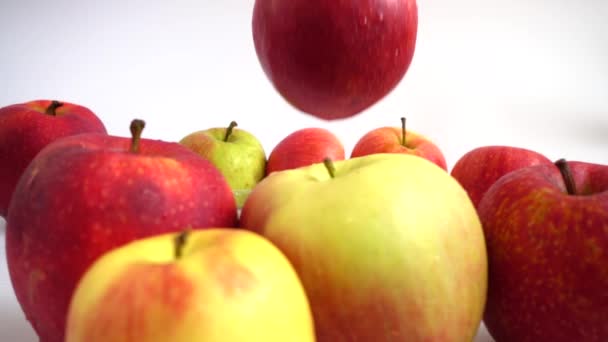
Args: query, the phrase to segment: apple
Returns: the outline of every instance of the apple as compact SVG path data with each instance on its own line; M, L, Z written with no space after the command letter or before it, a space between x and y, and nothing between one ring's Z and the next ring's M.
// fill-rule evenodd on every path
M6 231L6 252L9 274L18 302L42 342L63 342L65 323L69 301L76 283L89 265L103 253L135 239L161 233L180 230L187 226L200 227L229 227L237 225L237 213L234 197L225 179L216 167L187 148L177 143L140 138L145 122L135 119L131 124L132 138L90 133L66 137L49 144L31 161L17 185L9 208Z
M351 154L351 158L358 157L378 153L399 153L410 154L425 158L433 162L446 171L447 169L445 158L438 146L426 137L418 133L406 130L406 119L402 116L401 121L402 124L400 128L394 127L382 127L371 130L358 140Z
M14 104L0 108L0 166L0 216L6 217L11 196L22 173L37 153L44 147L51 142L62 137L88 132L107 133L104 124L91 110L83 106L66 102L43 100L34 100L29 102Z
M404 77L413 59L416 44L418 25L418 8L415 0L370 0L348 1L322 0L256 0L253 8L252 33L256 55L263 71L276 91L289 103L300 111L325 120L333 120L351 117L372 106L392 91Z
M491 185L501 177L506 174L524 167L542 164L551 165L552 161L542 154L538 152L525 148L512 146L496 145L489 145L475 148L464 154L455 164L451 171L451 175L458 180L468 193L476 208L484 195Z
M190 133L178 142L187 147L211 162L220 170L228 182L235 196L237 207L241 208L250 191L265 175L266 155L262 145L254 135L242 129L238 129L236 121L232 121L227 128L211 128Z
M593 342L608 341L608 166L578 161L567 161L560 159L553 165L536 165L514 171L502 177L491 186L481 201L478 210L486 236L489 264L489 279L488 300L484 318L488 331L496 341L541 341L564 342L578 341Z
M297 168L311 165L317 163L322 163L325 158L329 158L336 160L345 160L345 153L343 145L339 139L331 132L327 129L314 127L300 129L291 133L282 140L274 147L269 156L266 168L266 176L273 172Z
M66 332L66 342L125 341L154 342L188 342L195 341L218 342L262 341L275 342L314 342L314 330L313 319L305 292L295 271L284 255L266 239L247 230L220 228L211 228L204 230L167 233L134 241L104 254L88 269L77 286L70 304Z
M363 341L472 341L480 324L486 295L487 263L483 231L475 209L463 188L446 172L430 161L413 155L384 153L333 162L329 160L306 167L273 173L256 186L245 203L241 215L241 226L265 236L283 252L294 266L307 293L315 322L316 337L318 342Z

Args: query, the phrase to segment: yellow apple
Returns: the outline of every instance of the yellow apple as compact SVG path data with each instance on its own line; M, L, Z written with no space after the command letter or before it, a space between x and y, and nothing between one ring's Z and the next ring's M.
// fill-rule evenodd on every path
M124 341L153 342L211 342L272 341L314 342L314 325L307 297L296 273L287 259L274 245L260 235L243 230L226 228L212 228L204 230L186 230L182 233L164 234L138 240L108 252L98 259L87 271L79 283L70 304L66 333L66 342Z

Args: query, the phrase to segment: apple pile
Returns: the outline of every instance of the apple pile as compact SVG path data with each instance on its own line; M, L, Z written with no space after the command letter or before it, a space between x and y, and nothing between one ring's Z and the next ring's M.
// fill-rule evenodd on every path
M61 101L37 100L0 108L0 212L6 219L6 256L12 286L23 313L42 342L140 341L213 342L262 341L327 342L372 341L472 341L482 320L496 341L608 341L608 166L560 159L554 162L541 153L520 147L487 145L471 149L450 168L440 148L427 136L400 125L378 127L362 133L349 155L339 137L324 127L304 127L288 134L267 154L255 134L231 122L226 127L209 127L185 133L178 142L145 136L145 120L131 120L129 137L110 135L99 117L85 106ZM330 120L352 117L379 101L402 79L413 57L418 23L416 0L346 1L312 0L256 0L253 12L253 39L260 64L279 94L304 113Z

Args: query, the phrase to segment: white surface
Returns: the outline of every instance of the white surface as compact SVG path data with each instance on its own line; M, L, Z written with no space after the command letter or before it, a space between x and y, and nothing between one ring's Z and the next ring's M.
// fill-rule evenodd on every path
M412 66L402 83L385 99L359 116L339 122L324 122L298 112L284 102L265 79L254 53L250 25L252 0L102 1L65 1L22 0L0 2L0 79L2 84L0 106L40 98L49 98L79 103L88 106L100 116L111 134L127 136L130 119L137 117L147 120L144 137L175 141L194 130L227 125L231 120L258 136L268 153L286 135L299 128L317 126L328 128L342 140L348 156L357 139L370 129L386 125L399 125L399 116L407 115L409 128L429 136L444 151L450 169L462 154L475 147L492 144L504 144L530 148L546 154L551 159L565 158L608 164L608 19L608 2L601 0L566 1L562 0L419 0L420 22L418 45ZM35 341L15 301L2 251L0 265L0 341Z

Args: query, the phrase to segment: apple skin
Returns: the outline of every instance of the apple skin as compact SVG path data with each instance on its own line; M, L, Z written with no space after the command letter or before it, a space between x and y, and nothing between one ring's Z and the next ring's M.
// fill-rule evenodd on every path
M379 101L395 88L405 75L413 59L416 43L418 24L418 10L415 0L370 0L348 1L322 0L256 0L253 8L252 29L254 46L261 67L273 86L285 100L300 111L325 120L343 119L356 115Z
M51 107L49 114L45 113L53 101L49 100L34 100L22 103L14 104L0 108L0 166L0 216L6 217L11 196L21 175L29 163L40 150L51 142L62 137L83 133L107 133L105 126L99 118L89 109L81 105L65 102L57 108Z
M223 174L233 191L237 204L240 209L251 189L265 176L266 156L263 146L255 136L246 130L236 128L236 122L233 127L225 128L211 128L190 133L178 142L187 147L214 164ZM227 141L224 141L228 130L229 132Z
M238 225L235 201L229 186L219 171L209 162L179 144L155 140L141 139L139 152L129 152L130 138L90 133L64 138L48 145L37 155L26 169L15 190L9 209L6 231L6 250L9 274L18 302L42 342L63 342L66 317L70 298L78 280L89 265L104 252L138 238L160 233L180 230L187 226L200 227L229 227Z
M512 146L496 145L491 145L474 148L462 156L454 165L450 173L466 190L476 208L484 195L491 185L504 175L521 168L540 164L551 165L554 163L541 153L529 149Z
M286 257L265 238L245 230L221 228L212 228L204 230L192 231L185 241L179 257L174 256L176 234L169 233L138 240L104 254L87 271L79 283L70 304L66 333L66 342L103 342L107 341L174 342L204 341L209 342L274 341L314 342L314 324L308 301L300 280Z
M472 341L481 321L486 292L487 264L483 232L477 214L464 189L446 172L426 159L404 154L375 154L334 163L335 175L332 179L323 164L273 173L256 186L245 203L241 215L241 226L259 233L266 237L282 251L295 267L307 293L315 321L316 338L318 342L365 341Z
M502 177L490 187L480 203L478 210L486 235L489 263L489 281L488 300L484 316L486 327L496 341L544 341L561 342L580 341L593 342L608 341L608 266L608 166L582 162L568 162L577 189L576 195L570 195L566 192L565 183L557 167L553 165L538 165L516 170Z
M371 154L380 153L402 153L415 155L426 159L436 164L447 172L447 167L445 158L438 146L429 139L421 134L407 130L405 134L406 138L405 144L403 144L403 132L402 128L392 127L382 127L372 130L367 133L357 141L351 153L351 158L359 157Z
M270 153L266 167L266 176L273 172L297 168L323 162L324 158L328 157L336 161L345 159L345 153L343 145L337 137L327 129L314 127L311 127L298 130L290 134L278 143Z

